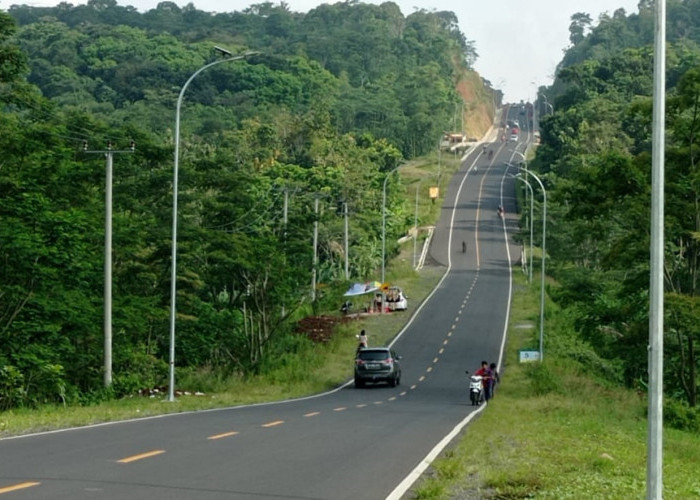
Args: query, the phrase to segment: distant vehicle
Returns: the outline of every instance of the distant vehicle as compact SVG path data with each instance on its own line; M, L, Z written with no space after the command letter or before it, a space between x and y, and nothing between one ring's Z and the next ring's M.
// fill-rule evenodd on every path
M386 305L389 310L394 311L402 311L407 310L407 298L404 294L401 288L397 287L391 287L387 290L386 297Z
M385 347L378 347L376 348L368 348L359 350L355 359L354 378L355 387L359 388L364 387L365 383L387 382L390 386L394 387L400 384L401 374L400 357L391 348Z
M511 134L509 141L512 142L517 142L519 138L518 135L519 134Z
M518 120L514 120L513 122L513 126L515 127L519 127L520 125L519 126L519 122Z

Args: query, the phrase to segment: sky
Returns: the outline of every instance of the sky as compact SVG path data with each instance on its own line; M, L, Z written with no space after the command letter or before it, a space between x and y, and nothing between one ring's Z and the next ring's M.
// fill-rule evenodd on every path
M467 39L473 42L479 56L474 66L481 76L490 81L493 86L503 91L505 102L532 101L538 86L551 84L557 64L561 61L564 51L569 44L569 29L571 15L577 12L586 12L596 21L601 13L611 14L619 8L624 8L628 15L637 12L638 0L502 0L497 2L492 0L465 0L449 2L436 0L394 0L405 16L417 10L453 11L458 18L460 29ZM252 4L263 3L265 0L173 0L178 5L183 7L191 2L197 9L210 12L224 12L241 11ZM323 3L336 3L332 1L305 0L285 0L291 11L306 12ZM0 0L0 9L5 10L14 4L24 4L34 6L47 6L59 4L59 0ZM154 8L162 0L116 0L119 5L132 5L142 12ZM75 5L87 2L82 0L65 0ZM380 4L382 0L362 0L367 3ZM280 0L271 0L278 4Z

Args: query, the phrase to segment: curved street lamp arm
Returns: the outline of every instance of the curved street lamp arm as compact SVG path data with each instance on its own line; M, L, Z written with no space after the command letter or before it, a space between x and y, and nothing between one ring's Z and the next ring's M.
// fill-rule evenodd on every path
M203 71L213 66L227 62L239 60L260 53L255 51L250 51L240 55L214 61L203 66L193 73L182 87L178 97L176 108L176 113L174 159L173 190L173 209L171 263L171 296L170 319L170 338L169 361L169 382L168 401L175 401L174 395L175 339L176 297L176 290L177 234L178 190L179 155L180 131L180 113L182 100L186 90L193 79Z
M538 183L543 193L543 230L542 241L541 286L540 322L540 336L539 340L540 362L543 360L543 339L544 317L544 306L545 284L545 268L546 246L546 228L547 206L547 196L545 187L538 176L526 168L521 168L521 170L525 171L525 173L532 176Z

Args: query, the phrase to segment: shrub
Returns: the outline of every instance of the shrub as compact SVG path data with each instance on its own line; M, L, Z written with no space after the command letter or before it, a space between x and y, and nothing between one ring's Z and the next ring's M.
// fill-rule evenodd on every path
M700 433L700 409L691 407L684 401L670 399L665 401L664 410L664 424L672 428L691 432Z
M561 392L562 389L560 377L555 373L547 363L532 363L527 366L525 371L526 375L531 381L531 386L535 394L539 396L555 392Z

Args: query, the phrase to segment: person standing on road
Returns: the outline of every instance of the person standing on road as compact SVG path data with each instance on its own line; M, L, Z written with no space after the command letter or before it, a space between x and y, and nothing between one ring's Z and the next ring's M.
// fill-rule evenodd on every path
M478 375L482 377L482 396L487 402L490 398L490 392L491 383L493 379L493 375L487 361L482 361L479 369L475 371L475 375Z
M497 370L497 366L496 363L491 363L489 367L492 373L491 385L490 390L490 394L489 399L492 399L494 397L495 389L496 384L500 384L500 376Z
M366 333L364 329L362 329L358 337L359 341L359 344L360 348L367 348L368 346L368 338Z

